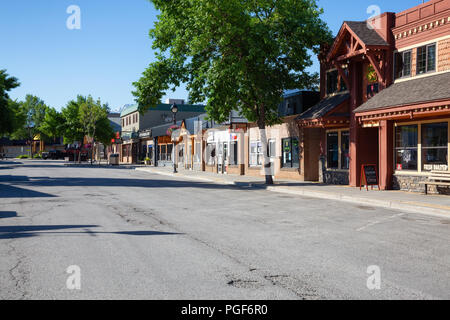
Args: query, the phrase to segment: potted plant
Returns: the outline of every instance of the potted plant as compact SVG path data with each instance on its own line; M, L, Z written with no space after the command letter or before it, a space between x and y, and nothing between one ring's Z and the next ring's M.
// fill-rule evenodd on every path
M147 156L144 160L145 165L150 165L151 163L151 159L148 157Z

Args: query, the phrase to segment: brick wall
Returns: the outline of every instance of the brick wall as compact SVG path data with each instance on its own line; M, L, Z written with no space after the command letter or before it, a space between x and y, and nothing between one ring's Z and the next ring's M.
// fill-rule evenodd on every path
M443 71L450 70L450 39L446 39L438 42L438 70L439 72Z

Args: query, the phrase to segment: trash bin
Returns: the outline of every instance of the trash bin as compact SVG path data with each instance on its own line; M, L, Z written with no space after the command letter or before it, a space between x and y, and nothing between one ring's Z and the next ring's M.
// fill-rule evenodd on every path
M119 154L111 154L109 157L109 164L112 165L119 165Z

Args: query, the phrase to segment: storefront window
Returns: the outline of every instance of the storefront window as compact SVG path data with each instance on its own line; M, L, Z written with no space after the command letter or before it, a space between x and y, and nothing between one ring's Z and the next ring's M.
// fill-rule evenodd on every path
M349 132L347 131L345 132L341 132L341 169L349 169L349 159L350 161L349 154Z
M282 153L283 157L282 162L282 167L285 168L299 168L299 143L297 138L289 138L285 139L282 139Z
M160 155L159 160L164 161L166 160L167 152L167 146L165 145L161 145L160 148Z
M230 152L230 157L229 164L232 165L237 165L238 163L237 159L238 155L238 147L237 149L238 144L237 141L234 141L229 144L231 145Z
M448 123L433 123L431 124L423 124L421 129L422 137L422 166L424 171L438 170L442 170L444 171L448 170Z
M205 157L206 155L207 164L211 166L215 164L216 150L216 144L214 143L208 143L206 148Z
M267 154L269 158L273 158L276 157L276 140L274 139L270 139L268 143L268 150Z
M194 162L196 163L200 163L201 161L201 144L200 142L196 142L195 145L195 153Z
M396 160L396 170L417 170L417 157L418 135L418 125L408 125L406 126L400 126L396 128L395 132L396 142L395 146Z
M338 132L331 132L327 133L327 167L329 168L338 169L339 167L339 136Z
M262 149L262 143L258 141L254 141L250 143L250 150L249 165L252 166L258 166L262 165L262 156L263 158Z
M162 144L164 145L159 145L159 151L158 160L163 161L171 161L172 159L172 151L173 147L172 144Z
M167 152L166 157L167 161L172 161L172 160L173 145L172 144L168 144L167 147Z
M223 144L223 158L224 162L228 160L228 144L229 143L225 142Z

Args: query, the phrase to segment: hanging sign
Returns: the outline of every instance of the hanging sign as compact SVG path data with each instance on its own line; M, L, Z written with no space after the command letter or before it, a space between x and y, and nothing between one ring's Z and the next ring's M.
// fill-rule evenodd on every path
M361 169L360 190L361 190L363 186L367 186L366 187L368 191L370 185L373 190L373 186L378 186L379 191L380 189L378 175L377 170L377 166L372 164L370 165L362 165Z

